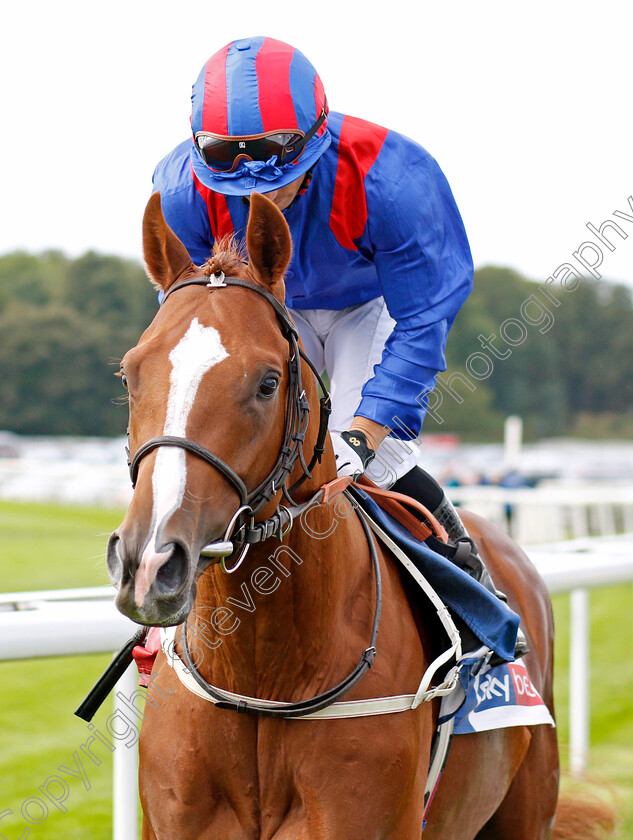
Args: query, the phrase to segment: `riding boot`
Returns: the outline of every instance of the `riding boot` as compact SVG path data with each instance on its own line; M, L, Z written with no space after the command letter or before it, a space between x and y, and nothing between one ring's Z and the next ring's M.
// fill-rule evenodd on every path
M457 548L452 561L499 599L507 603L507 596L495 587L489 572L478 552L475 542L469 535L457 511L435 479L419 467L414 467L411 471L396 482L391 489L411 496L422 502L425 506L432 510L434 516L447 532L449 539ZM529 651L526 638L519 626L515 650L515 659L522 657ZM490 664L498 664L498 658L494 656Z
M507 596L495 587L489 572L478 554L476 544L469 535L457 511L448 497L444 494L441 504L433 511L433 515L445 529L451 542L458 546L458 550L455 555L454 562L499 599L507 603ZM460 551L461 544L465 547Z

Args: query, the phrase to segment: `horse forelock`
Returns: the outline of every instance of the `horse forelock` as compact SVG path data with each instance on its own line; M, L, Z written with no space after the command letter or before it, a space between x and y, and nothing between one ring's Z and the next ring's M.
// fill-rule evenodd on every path
M249 280L257 285L267 288L268 284L264 282L257 272L253 270L249 262L246 244L243 240L238 239L234 234L227 234L214 242L211 256L201 267L203 275L210 276L220 271L228 277L238 277Z
M202 267L203 274L210 275L220 271L229 276L239 276L244 274L247 264L247 253L245 244L233 235L227 235L214 242L211 256Z

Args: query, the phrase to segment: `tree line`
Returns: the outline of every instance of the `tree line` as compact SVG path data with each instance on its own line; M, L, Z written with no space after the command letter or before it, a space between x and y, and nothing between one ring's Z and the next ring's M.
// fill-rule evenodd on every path
M15 253L0 257L0 428L27 435L81 435L114 436L126 433L127 406L122 399L123 391L120 381L114 375L119 369L119 361L152 319L157 307L157 299L143 269L137 262L90 252L76 259L70 259L56 251L38 255Z
M582 431L602 430L611 434L620 429L630 434L633 427L633 301L631 289L624 285L584 278L572 292L544 288L509 269L489 266L475 272L474 291L458 315L449 337L447 352L448 373L462 371L475 387L473 391L458 378L454 389L463 399L462 403L445 392L443 424L429 418L427 430L446 429L485 438L498 438L504 418L511 413L522 416L531 437L557 436ZM484 356L495 366L488 376Z
M485 267L476 271L474 292L459 313L449 337L447 352L448 370L427 402L431 409L424 428L430 432L455 432L474 439L498 439L503 420L509 413L522 415L533 437L573 433L582 418L633 418L633 299L627 286L586 279L570 294L559 295L558 306L541 296L540 306L524 304L534 293L536 284L507 268ZM120 382L115 376L120 359L151 321L157 309L156 294L138 262L91 252L73 260L56 251L35 255L19 252L0 257L0 428L27 435L119 435L125 432L128 412Z

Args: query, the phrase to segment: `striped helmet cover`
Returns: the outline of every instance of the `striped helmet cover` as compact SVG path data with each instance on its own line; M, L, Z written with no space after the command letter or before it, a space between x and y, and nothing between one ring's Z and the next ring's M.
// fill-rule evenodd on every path
M192 129L194 134L201 130L225 136L242 136L284 129L300 129L306 133L316 120L325 104L324 86L314 67L299 50L281 41L264 37L256 37L232 42L214 54L206 63L193 87L192 96ZM322 125L318 135L326 129Z
M223 136L234 137L256 135L266 132L300 130L307 133L327 105L323 84L314 67L299 50L281 41L266 37L254 37L231 42L217 52L206 62L193 86L191 127L194 136L200 130ZM293 164L284 164L267 174L261 162L244 162L235 174L215 173L206 166L193 147L192 158L195 173L207 186L220 192L251 192L238 188L242 176L268 180L267 189L274 189L306 172L329 145L330 139L326 120L307 144L300 158Z

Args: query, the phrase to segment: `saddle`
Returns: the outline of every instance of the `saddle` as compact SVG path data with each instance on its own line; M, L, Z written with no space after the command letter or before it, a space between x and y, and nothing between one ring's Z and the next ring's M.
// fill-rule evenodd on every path
M387 513L403 525L413 537L423 542L432 536L446 546L449 542L447 532L432 513L419 501L403 494L381 488L364 475L360 475L353 483L348 477L340 477L323 486L323 503L329 503L334 496L342 492L349 486L355 487L360 500L366 493ZM422 520L412 514L411 509L415 510L423 516Z
M470 541L450 542L445 529L432 513L421 502L402 494L380 488L363 475L356 482L347 477L338 478L323 487L323 502L328 503L338 494L343 492L362 510L376 534L390 549L402 552L437 593L455 619L466 650L473 651L484 645L492 651L492 662L512 661L515 657L515 646L520 619L505 603L475 580L463 569L464 559L459 553L471 551Z

